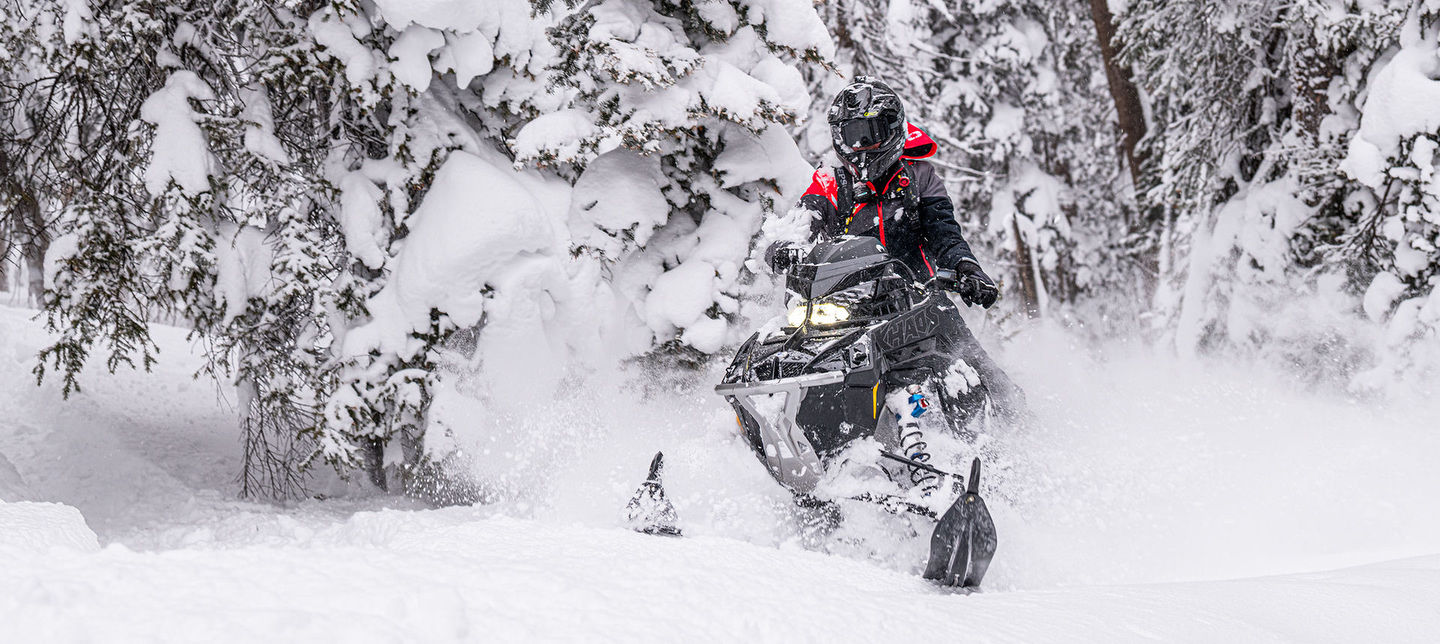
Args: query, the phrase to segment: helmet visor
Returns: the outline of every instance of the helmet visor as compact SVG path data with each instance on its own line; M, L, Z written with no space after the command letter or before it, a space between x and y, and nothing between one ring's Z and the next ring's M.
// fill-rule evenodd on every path
M839 143L855 151L874 149L891 139L899 125L899 114L883 113L877 117L849 119L840 123L838 127Z

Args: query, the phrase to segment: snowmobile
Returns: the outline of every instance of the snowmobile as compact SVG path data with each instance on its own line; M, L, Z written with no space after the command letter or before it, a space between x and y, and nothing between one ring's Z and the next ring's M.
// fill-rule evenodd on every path
M974 457L964 478L934 464L920 421L937 422L924 414L938 406L942 430L962 439L973 436L979 423L988 423L995 413L985 385L959 354L964 322L946 292L960 287L955 272L941 270L924 282L871 237L843 237L817 243L807 255L794 248L777 262L796 304L779 327L757 332L743 343L715 390L733 406L745 441L777 482L792 491L801 505L833 505L835 493L827 480L857 467L873 475L878 471L899 493L864 492L846 497L935 522L929 541L929 560L922 575L943 585L978 589L997 546L995 527L979 489L981 460ZM674 508L665 497L661 482L662 454L655 455L648 478L628 507L633 527L652 534L679 534ZM946 497L945 480L956 497L942 513Z

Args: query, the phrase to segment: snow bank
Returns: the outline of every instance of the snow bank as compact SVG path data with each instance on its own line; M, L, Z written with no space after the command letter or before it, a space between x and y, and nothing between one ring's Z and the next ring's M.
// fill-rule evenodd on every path
M30 493L23 479L14 466L4 455L0 452L0 503L21 501L29 498Z
M25 502L11 503L0 502L0 558L41 554L58 550L84 553L99 551L98 539L76 508L62 504Z
M1429 557L1338 571L1236 581L965 595L940 592L916 577L814 553L768 548L712 537L664 539L622 531L484 517L469 509L426 513L391 512L359 516L335 534L319 538L312 546L139 554L116 548L82 559L16 561L0 579L0 632L18 640L203 640L222 632L230 640L453 641L925 641L939 633L956 640L1045 642L1138 640L1183 641L1420 641L1440 629L1440 558Z

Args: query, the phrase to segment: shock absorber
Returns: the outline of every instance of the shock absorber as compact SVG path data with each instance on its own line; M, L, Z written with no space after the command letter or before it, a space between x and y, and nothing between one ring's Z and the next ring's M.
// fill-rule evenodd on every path
M919 385L910 385L907 389L907 403L903 413L897 413L897 419L901 454L915 462L926 463L931 459L927 449L928 447L919 423L919 417L927 411L929 404ZM910 466L910 478L914 486L918 487L927 495L939 488L939 476L930 471Z

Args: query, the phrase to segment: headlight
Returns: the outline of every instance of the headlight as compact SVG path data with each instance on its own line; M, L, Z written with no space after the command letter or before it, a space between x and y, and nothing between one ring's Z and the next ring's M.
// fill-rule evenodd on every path
M832 325L849 320L850 314L847 308L838 304L830 303L817 303L810 307L809 320L811 325L819 326ZM803 304L790 310L787 316L787 323L793 327L801 326L806 320L807 307Z

